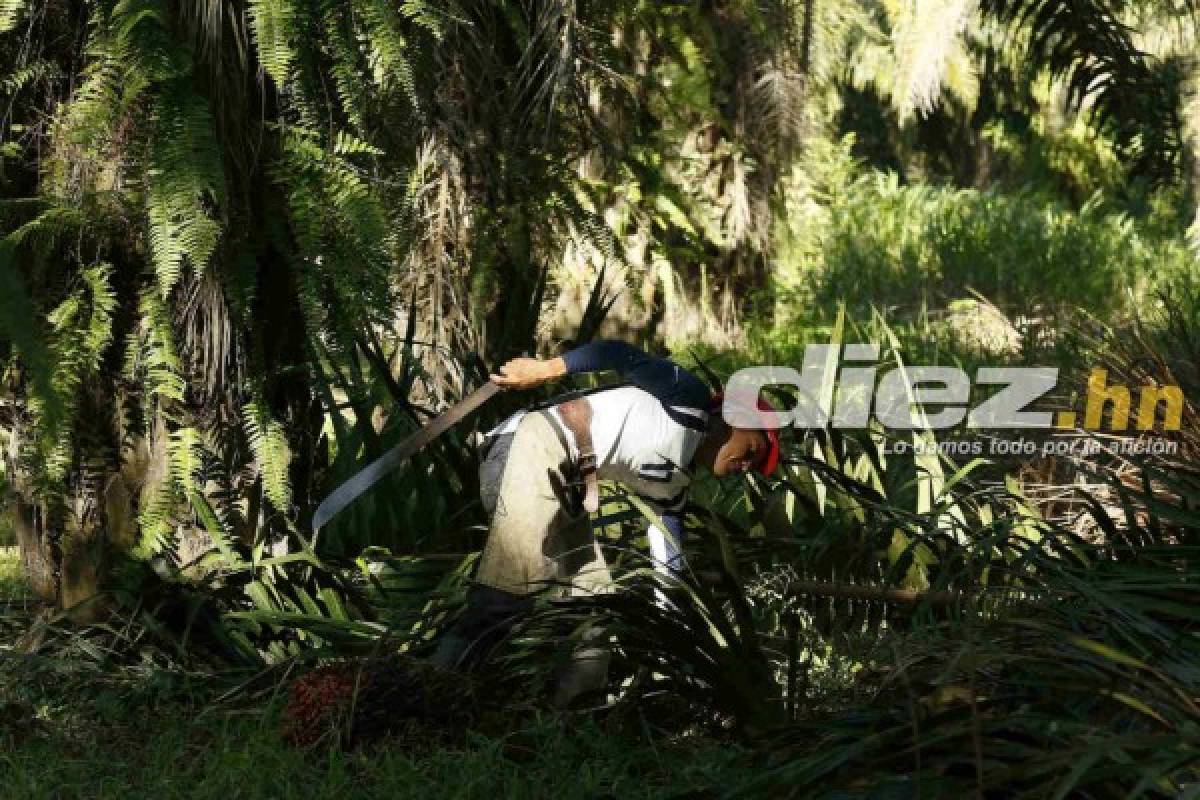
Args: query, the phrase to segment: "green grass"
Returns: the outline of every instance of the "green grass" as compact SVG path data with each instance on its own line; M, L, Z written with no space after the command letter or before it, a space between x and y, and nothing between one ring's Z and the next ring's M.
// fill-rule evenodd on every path
M1042 317L1067 308L1082 308L1105 318L1147 312L1156 290L1194 271L1194 259L1173 213L1168 195L1156 195L1150 213L1135 218L1097 195L1076 208L1034 189L1001 192L904 183L896 174L862 169L842 146L828 152L832 173L813 190L820 203L801 203L791 210L788 235L780 239L773 300L776 315L791 320L827 320L840 302L861 320L869 308L883 308L914 317L923 309L940 309L975 290L1010 313Z
M224 800L262 798L469 797L502 798L579 797L662 797L722 786L747 777L744 752L725 744L708 740L666 741L618 729L587 717L548 714L514 722L512 731L487 735L469 732L457 746L412 748L421 736L349 752L328 746L304 751L285 744L279 733L279 702L265 699L237 709L205 702L225 681L221 676L187 681L145 667L122 668L45 658L21 661L11 646L29 618L21 612L25 595L15 548L0 548L0 616L0 678L0 800L150 797Z
M0 793L11 798L118 798L132 796L226 800L235 798L470 797L508 798L567 797L661 797L723 784L738 752L717 747L663 746L656 748L616 740L592 723L572 727L564 720L549 720L501 738L472 737L464 747L412 753L399 746L352 753L330 748L306 752L282 744L273 714L259 708L240 714L216 713L196 719L190 709L130 709L126 720L73 731L55 729L52 723L35 724L33 734L0 736L0 774L6 775Z

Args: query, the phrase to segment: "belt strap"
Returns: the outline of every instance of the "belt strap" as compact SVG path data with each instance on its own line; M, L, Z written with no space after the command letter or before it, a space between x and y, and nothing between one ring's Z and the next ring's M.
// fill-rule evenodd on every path
M598 488L597 461L593 443L591 430L592 410L590 403L586 397L578 397L558 405L559 414L565 426L571 431L579 451L578 469L585 486L584 509L590 513L598 510Z

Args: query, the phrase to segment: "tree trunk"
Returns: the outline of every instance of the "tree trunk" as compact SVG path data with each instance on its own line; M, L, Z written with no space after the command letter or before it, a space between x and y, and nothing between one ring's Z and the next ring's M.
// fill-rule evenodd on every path
M101 594L108 563L105 533L97 513L84 516L83 520L66 525L59 549L59 579L57 604L59 608L68 611L72 621L81 624L91 623L103 617L107 604Z
M146 437L137 437L137 444L123 452L121 468L103 479L101 491L68 498L64 509L56 514L32 497L32 491L20 471L14 469L13 489L9 499L24 577L35 597L59 609L69 610L72 621L84 624L100 619L109 607L102 596L113 554L129 552L137 542L137 505L147 499L140 496L156 460ZM166 449L157 454L160 470L166 470Z
M26 501L18 495L14 495L11 500L13 515L14 529L19 550L23 574L30 589L37 598L50 603L57 603L58 597L57 562L48 536L44 536L44 527L41 522L44 516L38 507Z
M102 617L107 607L101 596L108 563L108 544L101 514L92 512L65 523L59 520L43 506L20 495L11 498L15 531L24 578L36 598L59 609L67 610L72 621L83 624L92 622Z

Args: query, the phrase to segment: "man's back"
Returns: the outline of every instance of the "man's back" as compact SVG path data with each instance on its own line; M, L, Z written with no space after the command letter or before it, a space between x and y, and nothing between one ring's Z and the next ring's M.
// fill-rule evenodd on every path
M586 396L592 408L591 430L599 477L619 482L665 510L681 505L690 479L689 465L703 437L707 416L704 410L685 406L667 406L659 397L637 386L622 386L591 393ZM574 457L578 457L578 447L555 407L550 412L566 433Z

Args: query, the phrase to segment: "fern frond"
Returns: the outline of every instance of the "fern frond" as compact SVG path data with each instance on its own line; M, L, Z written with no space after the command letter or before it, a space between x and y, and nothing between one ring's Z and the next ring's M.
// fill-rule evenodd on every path
M364 115L368 105L367 82L363 80L361 59L352 25L345 17L345 13L337 4L325 3L327 9L323 9L325 44L331 62L330 71L333 77L334 86L344 114L354 127L360 130L365 127Z
M285 156L277 168L276 177L286 190L292 230L302 260L299 272L299 293L306 316L314 330L333 330L343 345L353 341L354 332L367 322L362 314L330 316L327 308L358 309L387 314L389 273L392 263L389 252L395 236L378 195L351 163L322 147L317 137L310 132L294 131L285 138Z
M292 454L283 428L259 403L247 403L242 412L244 430L262 479L265 495L277 511L287 512L291 504L291 491L289 470Z
M393 85L399 85L414 108L419 108L414 75L408 54L408 45L401 26L401 17L393 3L383 0L356 0L353 6L365 23L368 42L368 64L377 85L387 88Z
M112 13L113 51L123 68L125 81L135 87L132 93L128 87L124 91L137 95L146 85L164 82L186 75L190 70L190 59L188 49L180 46L172 34L172 13L168 4L162 0L119 0Z
M199 275L203 273L217 245L221 232L221 225L216 218L224 199L224 178L219 147L216 140L207 103L192 91L186 80L175 81L159 101L147 175L146 205L149 224L148 234L160 293L165 299L178 282L185 263Z
M12 96L28 86L42 80L51 80L61 76L61 69L52 62L44 60L37 60L9 74L0 84L0 91L5 95Z
M39 216L8 234L6 238L16 246L25 248L32 258L41 259L66 235L77 232L85 221L83 213L75 208L56 205L42 212Z
M31 396L30 409L35 417L39 452L34 456L41 476L48 484L59 485L65 478L75 450L73 425L80 391L85 382L94 379L107 349L112 340L112 327L116 301L109 283L112 268L105 264L99 264L81 271L82 284L47 316L51 340L50 354L53 364L52 387L58 406L53 413L47 415L43 401Z
M280 87L287 85L296 57L293 42L295 31L296 10L290 0L250 0L248 7L251 32L257 48L258 61L268 76Z
M335 136L333 152L338 155L347 155L368 154L376 156L384 156L384 151L344 131L339 131Z
M168 310L159 294L152 288L142 292L139 303L140 323L128 350L125 371L128 378L141 381L145 387L147 403L165 400L183 402L186 385Z
M14 346L27 370L30 387L30 405L45 433L44 440L57 440L64 422L70 415L70 387L64 387L64 376L69 372L54 344L53 333L58 330L57 342L71 342L72 329L65 337L61 332L70 326L83 299L73 294L49 317L50 329L38 320L34 300L29 294L22 276L23 269L37 269L55 253L64 237L77 232L82 223L82 216L74 209L54 205L0 240L0 331Z
M188 495L190 503L200 520L203 527L224 559L226 567L232 569L244 569L248 564L237 551L232 538L202 493L198 491L190 491Z
M62 136L67 141L88 149L100 149L99 145L110 138L117 120L121 118L123 99L129 93L121 89L121 67L117 58L100 42L94 40L91 45L90 62L84 71L81 84L70 103L66 105L60 117Z
M185 426L171 432L168 444L168 453L171 479L175 485L185 492L197 491L202 485L204 446L200 432L193 427Z
M139 538L133 549L134 557L145 560L170 552L176 536L176 526L175 517L178 503L173 484L168 476L163 476L158 482L143 490L143 498L149 498L140 511L138 517Z
M400 11L403 16L434 36L439 38L443 35L445 27L445 20L444 7L421 0L404 0L400 4Z
M154 0L124 0L116 4L111 13L98 12L92 18L93 28L88 38L82 84L62 112L62 135L69 141L98 150L115 136L119 123L138 110L147 90L188 72L188 60L185 49L174 45L170 32L170 13L165 3Z
M83 343L91 370L98 368L100 360L112 341L114 318L117 308L117 296L112 287L112 266L106 263L101 263L83 270L81 275L90 295L91 311Z

